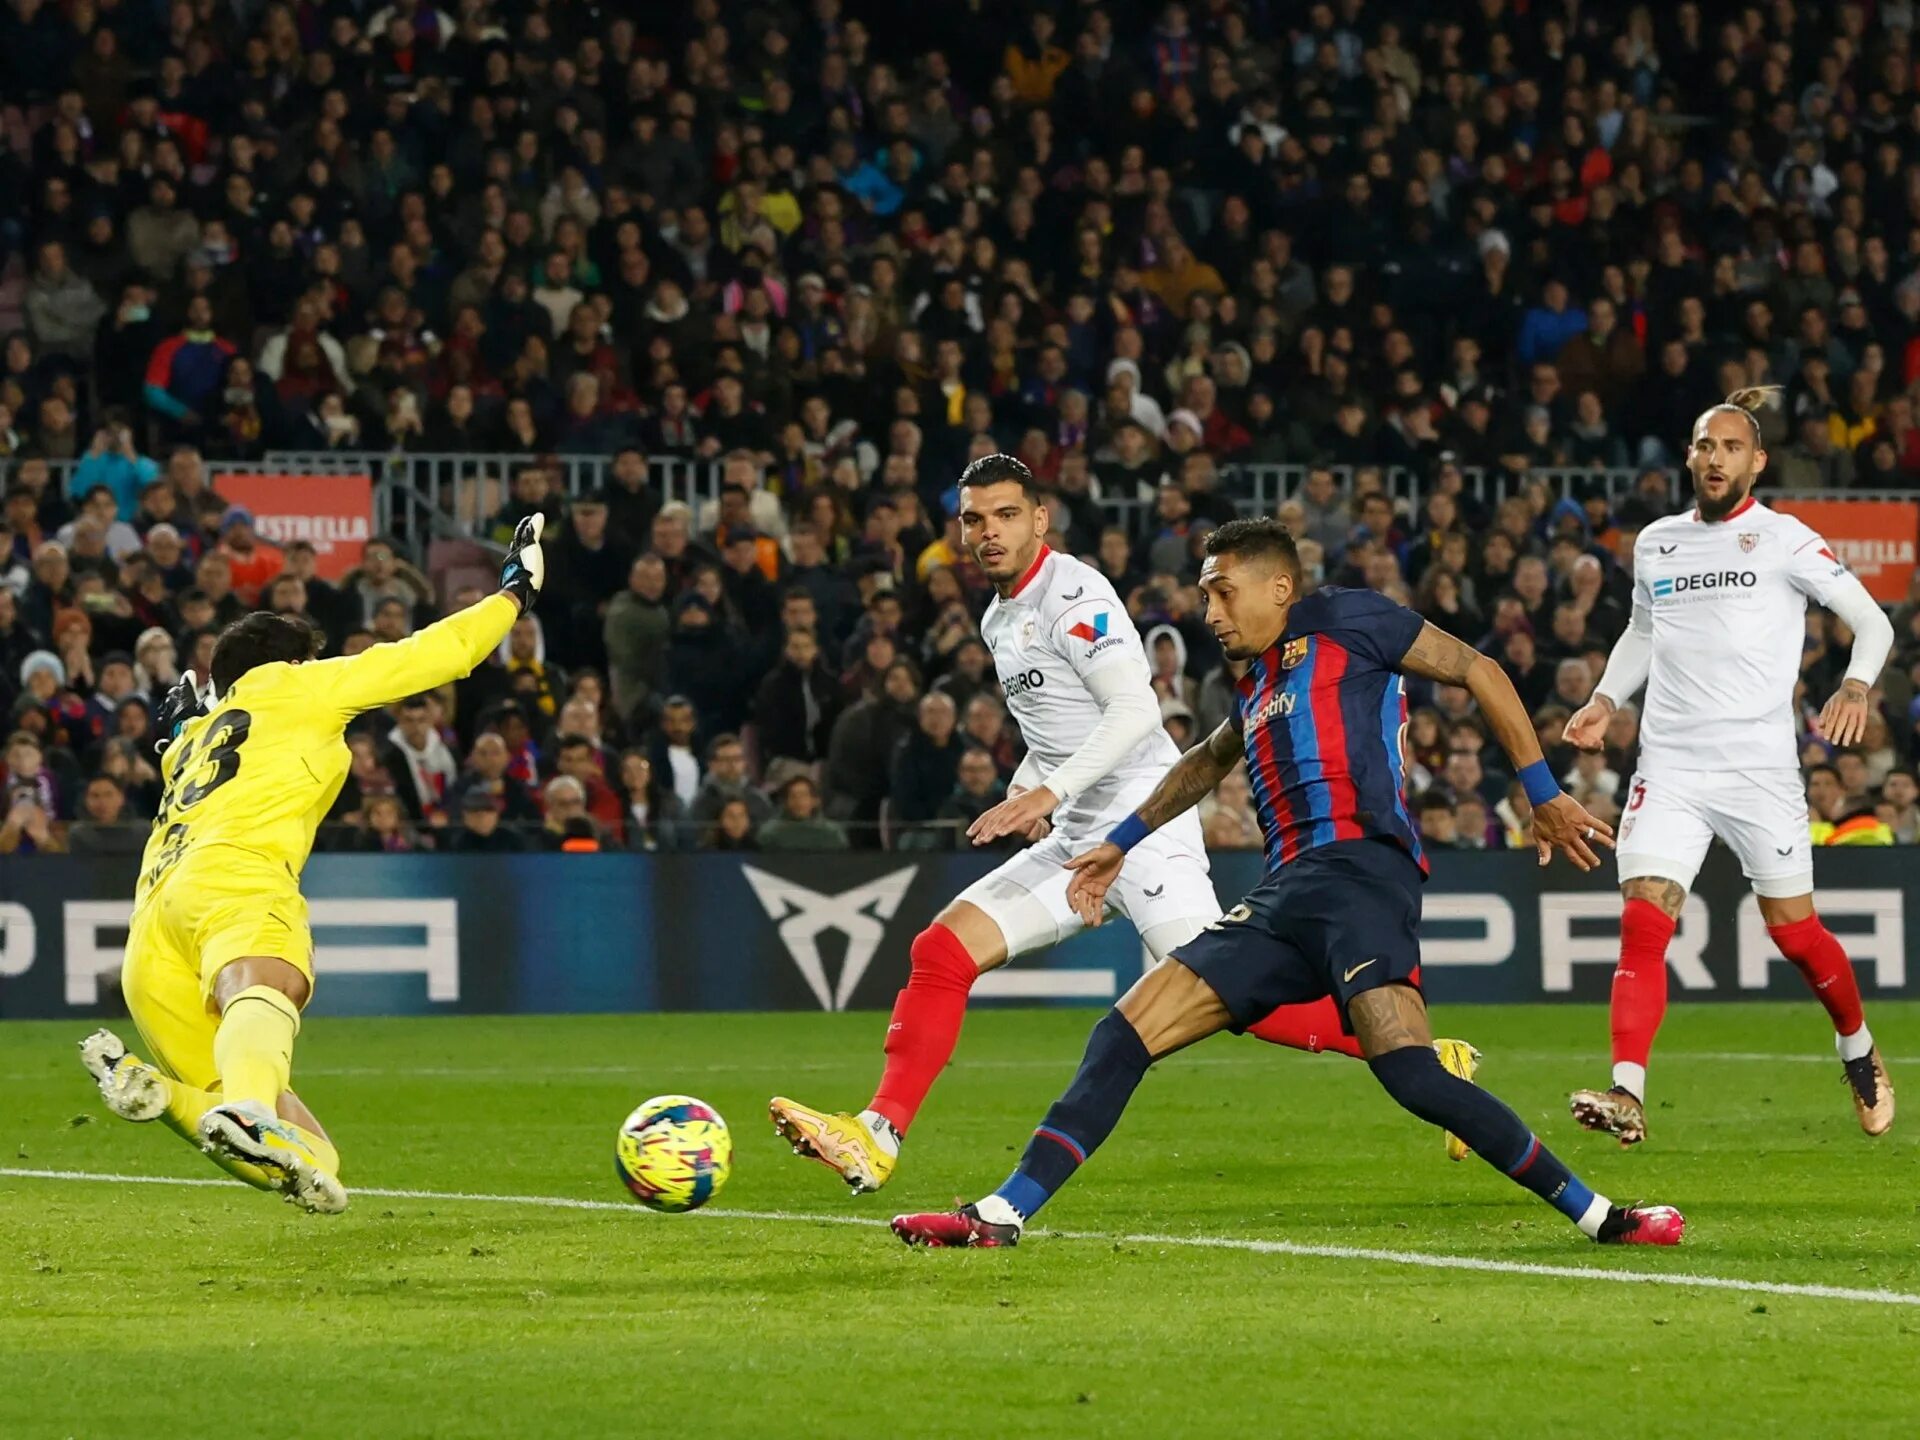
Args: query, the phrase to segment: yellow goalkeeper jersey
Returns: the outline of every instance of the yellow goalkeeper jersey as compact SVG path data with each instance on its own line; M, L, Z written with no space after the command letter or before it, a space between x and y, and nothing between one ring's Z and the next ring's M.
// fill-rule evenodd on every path
M186 856L209 846L232 846L265 858L297 879L311 850L317 828L341 790L351 764L343 730L355 716L466 675L500 644L519 615L518 605L507 595L494 595L399 642L377 645L353 657L259 666L240 678L210 712L186 723L162 759L164 796L143 856L135 909L139 910Z

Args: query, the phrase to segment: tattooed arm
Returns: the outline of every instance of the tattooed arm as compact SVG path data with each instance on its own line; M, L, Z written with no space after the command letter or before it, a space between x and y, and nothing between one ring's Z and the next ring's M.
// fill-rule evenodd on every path
M1191 748L1168 772L1136 812L1150 830L1159 828L1190 808L1211 791L1231 772L1242 756L1242 736L1229 721L1223 721L1203 744Z
M1415 641L1400 660L1403 672L1463 687L1471 693L1496 740L1517 769L1541 759L1543 755L1530 718L1509 677L1493 660L1430 623L1423 625Z
M1465 687L1472 695L1483 718L1523 781L1528 781L1530 798L1535 792L1529 769L1538 766L1537 777L1547 774L1542 753L1530 716L1505 671L1488 657L1429 623L1424 625L1399 663L1403 672ZM1560 792L1556 783L1547 778L1544 797L1533 803L1533 832L1541 864L1545 864L1555 849L1563 850L1578 868L1591 871L1600 865L1588 842L1612 844L1612 828L1589 814L1575 799Z
M1117 836L1131 831L1128 846L1188 810L1218 785L1242 758L1242 733L1229 721L1224 722L1200 745L1193 747L1171 768L1139 808L1112 833ZM1066 868L1073 873L1067 899L1088 927L1098 926L1104 917L1104 897L1124 864L1126 848L1112 838L1067 862Z

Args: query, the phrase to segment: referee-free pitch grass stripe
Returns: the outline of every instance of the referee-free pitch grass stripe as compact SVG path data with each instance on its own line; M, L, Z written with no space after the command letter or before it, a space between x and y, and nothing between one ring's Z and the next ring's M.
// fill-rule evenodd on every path
M1920 1308L1920 1294L1898 1291L1741 1279L1680 1272L1670 1273L1511 1261L1397 1250L1219 1236L1036 1230L1035 1237L1213 1250L1331 1260L1357 1260L1405 1267L1724 1291ZM626 1202L547 1196L485 1194L368 1187L349 1192L360 1197L454 1203L491 1204L611 1212L668 1223L672 1220ZM240 1182L226 1179L154 1176L0 1167L0 1178L115 1184L138 1184L183 1187L244 1188ZM741 1210L721 1207L693 1212L692 1219L840 1225L873 1228L886 1225L878 1218L786 1211Z

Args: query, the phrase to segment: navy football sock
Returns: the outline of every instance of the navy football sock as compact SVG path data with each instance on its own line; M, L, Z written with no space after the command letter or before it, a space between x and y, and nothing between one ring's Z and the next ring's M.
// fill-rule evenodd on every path
M1368 1064L1389 1094L1411 1113L1460 1137L1482 1158L1549 1203L1592 1235L1608 1207L1554 1155L1542 1145L1520 1118L1494 1095L1445 1071L1430 1046L1407 1046L1371 1059Z
M1137 1032L1116 1008L1095 1025L1079 1070L1065 1094L1053 1105L1030 1140L1016 1170L994 1194L1029 1220L1111 1133L1152 1060Z

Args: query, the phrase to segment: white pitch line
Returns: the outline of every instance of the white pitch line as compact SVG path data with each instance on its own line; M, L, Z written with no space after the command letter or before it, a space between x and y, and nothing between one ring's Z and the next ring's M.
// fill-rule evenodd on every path
M1035 1237L1238 1252L1315 1259L1367 1261L1404 1267L1629 1284L1642 1284L1920 1308L1920 1293L1744 1279L1694 1274L1602 1269L1384 1249L1219 1236L1036 1230ZM384 1188L355 1188L352 1193L361 1197L455 1203L514 1205L553 1209L617 1212L629 1216L654 1218L653 1213L631 1203L550 1196L466 1193ZM238 1188L242 1182L211 1177L191 1178L0 1167L0 1178L204 1188ZM850 1226L875 1229L888 1223L877 1218L791 1211L717 1208L694 1213L704 1219Z
M300 1066L300 1078L435 1078L516 1081L558 1077L636 1076L659 1073L658 1065L538 1066L521 1069L494 1067L348 1067ZM837 1072L866 1061L851 1059L829 1062L712 1062L702 1065L677 1065L676 1073L731 1074ZM1776 1054L1749 1052L1661 1052L1660 1063L1745 1063L1838 1065L1833 1055L1800 1053ZM1243 1048L1232 1054L1188 1056L1177 1061L1175 1069L1250 1067L1279 1060L1305 1061L1321 1057L1282 1047ZM955 1060L954 1070L1068 1070L1075 1060L1065 1053L1052 1058ZM1490 1058L1518 1063L1566 1062L1604 1064L1607 1058L1599 1052L1494 1050ZM65 1067L50 1066L42 1071L0 1073L0 1082L28 1082L60 1077Z

